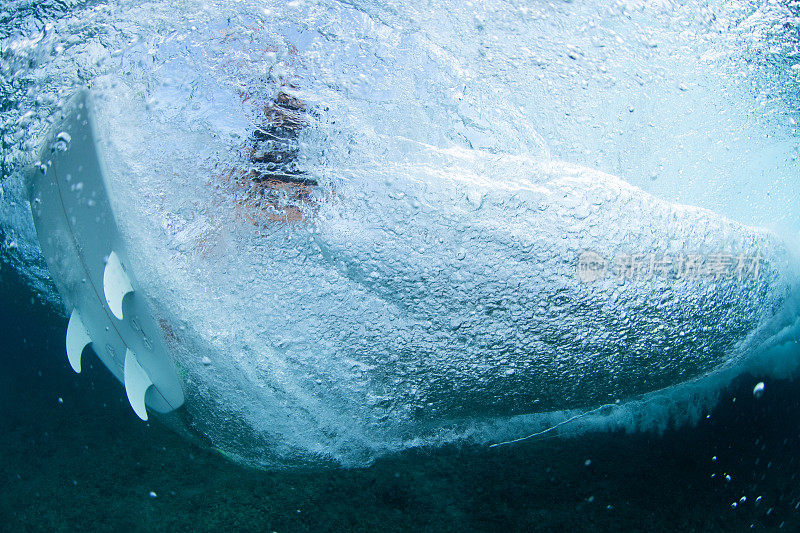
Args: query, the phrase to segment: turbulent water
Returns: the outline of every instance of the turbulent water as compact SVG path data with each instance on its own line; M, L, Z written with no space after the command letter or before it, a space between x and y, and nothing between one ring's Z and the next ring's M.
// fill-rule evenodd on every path
M627 402L642 413L653 392L734 368L795 339L797 267L793 252L798 222L796 103L800 60L796 6L787 2L692 2L687 5L660 2L437 4L352 2L11 3L4 8L2 51L3 200L0 214L6 257L56 309L60 308L33 230L23 179L58 108L80 86L92 89L114 207L138 278L156 307L186 385L183 424L226 453L248 463L269 466L317 463L364 464L385 452L468 437L487 442L512 438L559 419L541 413ZM267 191L251 176L289 174L304 185ZM686 385L675 392L672 405L686 408ZM275 139L276 119L292 123Z

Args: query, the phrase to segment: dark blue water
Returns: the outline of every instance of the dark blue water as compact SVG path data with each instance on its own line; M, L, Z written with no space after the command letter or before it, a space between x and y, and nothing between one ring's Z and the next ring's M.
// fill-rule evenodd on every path
M87 366L80 376L70 371L62 344L66 324L22 285L12 269L2 264L2 371L0 382L0 531L209 531L232 530L263 531L755 531L800 529L800 488L797 484L800 405L796 384L768 379L764 396L756 400L751 391L759 377L745 375L732 385L716 408L697 427L668 430L664 435L599 433L571 439L546 438L493 449L465 447L410 452L380 460L368 469L274 472L243 469L199 443L189 443L158 421L143 423L130 410L122 388L98 362Z

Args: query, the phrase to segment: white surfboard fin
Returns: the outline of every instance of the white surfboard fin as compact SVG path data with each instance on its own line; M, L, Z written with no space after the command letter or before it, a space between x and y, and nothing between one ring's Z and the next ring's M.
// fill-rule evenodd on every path
M147 390L153 383L146 371L142 368L133 352L129 348L126 352L124 364L124 383L128 399L135 413L143 420L147 420L148 416L145 403L145 394Z
M77 310L73 310L69 320L66 337L66 349L70 365L76 373L81 373L81 356L84 349L92 341L87 331Z
M133 288L117 254L112 251L109 255L104 271L103 278L103 286L106 301L111 311L119 320L123 320L122 303L124 298L129 292L133 292Z

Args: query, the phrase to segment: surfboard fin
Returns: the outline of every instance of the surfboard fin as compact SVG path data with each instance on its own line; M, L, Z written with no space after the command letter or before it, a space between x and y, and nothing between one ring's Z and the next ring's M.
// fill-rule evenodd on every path
M153 383L146 371L142 368L133 352L127 348L124 364L124 383L128 399L134 411L141 419L146 421L148 418L145 402L145 394L147 390Z
M81 373L81 359L82 353L85 347L93 341L90 337L77 310L73 310L69 320L66 337L66 349L70 365L76 373Z
M109 254L103 274L103 284L105 299L111 311L119 320L123 319L122 303L126 294L133 292L133 288L117 254L113 251Z

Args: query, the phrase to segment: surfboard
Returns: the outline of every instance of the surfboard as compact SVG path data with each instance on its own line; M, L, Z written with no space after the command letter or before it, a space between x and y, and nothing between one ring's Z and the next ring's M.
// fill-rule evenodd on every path
M82 358L88 346L124 386L130 403L137 417L148 420L148 408L163 413L176 409L184 403L183 389L161 327L153 315L147 296L138 284L127 259L128 253L120 234L108 193L102 149L98 144L90 93L82 89L64 107L41 151L40 158L29 175L28 191L32 214L40 245L53 280L70 314L66 337L66 350L69 363L76 372L80 372Z

